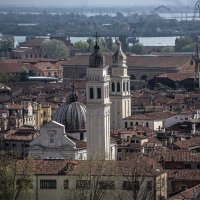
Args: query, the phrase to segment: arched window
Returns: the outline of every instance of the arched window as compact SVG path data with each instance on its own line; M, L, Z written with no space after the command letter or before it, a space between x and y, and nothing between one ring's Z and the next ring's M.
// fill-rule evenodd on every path
M130 126L133 126L133 122L130 122Z
M115 84L116 83L112 82L112 92L116 91L115 90Z
M146 127L149 127L149 123L147 121L146 123Z
M126 88L125 90L125 82L123 82L123 90L125 93Z
M93 88L90 88L89 93L90 99L94 99L94 92Z
M97 99L101 99L101 88L97 88Z
M120 83L118 81L117 86L117 92L120 92Z

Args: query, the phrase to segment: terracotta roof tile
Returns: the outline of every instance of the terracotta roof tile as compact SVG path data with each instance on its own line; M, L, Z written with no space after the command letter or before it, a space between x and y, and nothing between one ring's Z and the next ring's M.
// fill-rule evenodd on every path
M167 174L169 179L173 178L173 180L177 180L192 181L198 180L199 182L200 178L200 170L196 169L182 169L184 170L180 169L182 170L167 170Z
M176 142L175 145L181 149L188 149L193 147L200 146L200 137L196 137L196 138L189 139L181 141Z
M194 187L193 188L187 189L184 191L168 199L171 200L187 200L185 199L189 200L193 200L195 199L197 200L197 199L200 195L200 185L198 185Z
M174 81L182 81L189 78L194 78L194 73L189 73L191 72L186 73L182 73L178 72L180 73L169 73L163 74L158 76L158 78L166 78L170 79Z
M125 120L160 120L164 119L169 118L175 115L175 113L168 111L164 111L162 112L157 112L142 114L136 114L129 117L125 118Z
M199 153L195 153L190 151L176 150L178 151L170 151L172 150L165 151L161 150L163 151L157 151L151 152L147 155L151 158L154 159L158 162L162 162L160 161L163 160L166 162L196 162L200 162L200 155Z
M185 68L190 67L190 64L191 56L179 56L181 55L165 56L148 56L144 55L140 56L132 55L127 55L127 65L130 67L174 67L181 68L183 65ZM81 54L75 56L68 61L67 60L66 65L83 65L88 66L89 58L90 54ZM105 55L106 66L107 65L111 65L112 63L111 55Z
M32 173L40 175L59 175L63 174L76 175L84 173L91 173L91 175L99 175L97 174L106 175L115 175L119 176L121 175L126 176L131 175L131 174L137 165L138 169L137 173L142 176L151 176L158 175L162 173L164 173L164 171L160 165L160 164L156 163L155 161L145 157L141 157L139 158L137 157L135 161L134 159L127 161L79 161L57 160L30 160L28 164L30 168L30 173L32 170ZM67 171L66 165L69 163L73 163L74 167L71 171ZM23 160L25 161L19 161L21 167L22 166L28 163L27 162L27 161ZM103 171L98 169L100 168L98 167L103 167ZM19 175L20 173L20 169L23 167L19 168Z
M21 141L31 141L37 138L38 136L39 138L39 131L36 130L36 129L26 126L25 127L21 127L17 130L15 130L9 131L4 134L4 140L8 140Z
M40 47L42 44L46 39L44 38L35 38L31 40L26 42L26 43L23 44L23 46L32 47Z

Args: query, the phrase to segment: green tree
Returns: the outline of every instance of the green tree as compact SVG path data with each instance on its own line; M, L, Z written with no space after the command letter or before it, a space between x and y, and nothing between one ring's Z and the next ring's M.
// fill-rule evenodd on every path
M171 46L166 46L162 48L161 51L162 52L175 52L175 48Z
M112 37L109 37L105 38L106 45L109 50L112 51L113 49L113 42Z
M1 56L4 56L6 52L14 48L14 44L15 40L13 36L9 35L3 35L1 36L0 37L0 52Z
M24 66L23 66L20 72L20 80L23 81L27 81L28 80L29 72L28 68Z
M194 51L195 49L195 42L192 40L193 39L187 36L183 36L185 37L176 38L175 43L175 48L176 52L180 52L191 51L189 50Z
M89 46L88 48L88 52L93 52L95 43L94 39L90 38L89 39L88 37L87 42Z
M12 152L0 152L0 200L16 200L18 199L20 195L24 195L27 197L29 196L27 196L29 192L32 188L32 181L30 173L31 170L29 169L30 165L29 164L29 160L19 160L19 159L18 155Z
M144 54L145 52L143 45L139 43L135 43L137 44L133 44L130 48L130 51L136 54Z
M83 52L88 52L89 48L89 46L88 42L84 41L79 41L75 43L74 46L76 48L80 49L82 53Z
M66 58L69 56L69 52L65 44L61 41L53 39L54 40L48 40L44 41L42 45L42 49L43 55L44 55L49 58L55 59L59 59Z

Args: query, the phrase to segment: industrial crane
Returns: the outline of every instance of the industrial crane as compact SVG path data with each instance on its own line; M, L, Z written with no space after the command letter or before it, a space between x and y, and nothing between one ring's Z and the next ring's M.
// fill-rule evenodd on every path
M193 14L193 19L194 21L197 15L198 12L198 16L200 19L200 0L198 0L195 4Z
M183 34L184 36L184 32L182 28L177 21L173 11L169 8L163 5L162 5L158 7L153 9L154 10L150 11L150 14L155 14L153 15L161 16L159 15L163 12L160 11L164 10L166 13L170 14L172 20L173 18L175 22L177 27L179 30L182 36ZM145 30L148 25L148 14L146 17L146 23L140 36L138 37L141 37Z

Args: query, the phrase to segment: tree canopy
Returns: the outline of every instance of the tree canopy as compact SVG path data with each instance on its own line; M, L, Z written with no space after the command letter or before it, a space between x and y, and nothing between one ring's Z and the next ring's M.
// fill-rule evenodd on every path
M195 51L195 42L192 40L193 39L187 36L183 36L185 37L176 38L175 43L175 48L176 52L188 52Z
M42 52L44 56L50 58L54 59L58 59L67 58L69 55L69 51L64 43L64 42L57 40L53 39L51 40L47 40L43 42L42 47Z
M15 40L13 36L9 35L4 35L0 36L0 52L1 56L4 56L5 53L10 50L14 48L14 44Z

